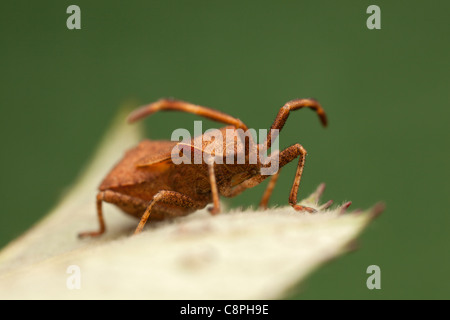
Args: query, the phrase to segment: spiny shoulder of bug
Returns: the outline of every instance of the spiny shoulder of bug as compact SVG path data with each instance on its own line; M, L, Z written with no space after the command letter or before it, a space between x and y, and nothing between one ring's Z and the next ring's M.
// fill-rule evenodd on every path
M183 173L192 177L208 179L208 167L213 165L216 181L218 186L221 191L238 185L245 181L257 176L257 180L251 182L248 186L253 186L265 179L261 175L265 176L275 172L278 168L278 161L273 161L273 157L277 157L278 153L272 154L269 158L264 154L259 153L263 147L255 142L251 134L245 133L242 136L242 130L237 130L232 126L228 126L214 131L209 131L192 139L187 142L180 142L175 147L173 155L181 155L177 162L182 165L173 168L178 174Z
M189 146L193 149L200 151L206 155L211 156L227 157L238 156L244 156L247 158L252 155L251 152L259 151L260 147L255 141L253 133L248 130L244 132L242 129L237 129L232 126L228 126L218 129L211 129L195 137L190 141Z

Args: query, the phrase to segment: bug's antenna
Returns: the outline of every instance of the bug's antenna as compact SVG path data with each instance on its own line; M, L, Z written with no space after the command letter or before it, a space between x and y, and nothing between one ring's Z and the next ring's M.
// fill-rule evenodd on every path
M127 119L129 123L131 123L150 115L158 111L178 111L190 113L202 116L212 120L227 124L232 125L245 131L249 128L240 120L229 115L216 110L175 99L161 99L148 105L145 105L131 112Z
M286 121L289 116L291 111L294 111L303 108L310 108L317 113L322 124L325 128L327 126L328 122L325 111L321 106L318 101L312 98L306 99L298 99L292 100L286 103L279 111L268 133L264 146L266 148L270 148L272 142L272 138L274 141L284 126ZM279 131L273 131L277 134L271 134L273 129Z

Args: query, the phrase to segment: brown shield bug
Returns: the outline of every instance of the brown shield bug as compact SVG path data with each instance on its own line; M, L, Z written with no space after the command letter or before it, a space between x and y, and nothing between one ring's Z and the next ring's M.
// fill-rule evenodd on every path
M316 112L324 126L328 125L326 115L320 104L315 99L297 99L287 102L279 111L264 142L256 145L250 136L246 136L244 141L238 138L239 134L248 130L247 126L240 120L224 113L205 107L173 99L162 99L137 109L129 115L128 121L133 122L159 111L181 111L195 114L229 125L217 131L228 136L229 132L235 133L230 149L230 140L214 139L204 139L205 135L195 137L189 142L144 140L136 147L126 152L124 156L105 178L99 187L97 198L97 214L100 227L98 231L80 233L80 237L101 235L106 229L103 217L102 201L114 204L127 213L141 220L134 233L137 234L142 230L147 220L161 220L189 214L212 203L211 214L220 212L219 196L234 197L242 192L259 184L270 176L261 174L262 169L267 168L270 164L261 160L260 154L267 151L284 125L291 112L302 108L310 108ZM314 209L297 204L297 195L305 160L306 150L297 143L277 153L278 167L272 175L259 207L266 208L281 168L295 159L299 158L293 185L289 197L289 203L295 210L313 212ZM175 164L172 157L174 151L179 155L186 151L192 151L190 158L194 159L199 153L211 156L202 158L201 162ZM211 161L228 157L235 160L241 155L244 162ZM250 162L250 154L256 154L256 161Z

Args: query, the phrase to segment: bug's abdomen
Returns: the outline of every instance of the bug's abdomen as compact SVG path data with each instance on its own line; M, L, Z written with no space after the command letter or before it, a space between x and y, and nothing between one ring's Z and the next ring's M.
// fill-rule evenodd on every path
M142 197L137 197L137 194L132 192L132 190L115 190L106 190L101 192L102 200L115 205L124 212L139 219L141 218L153 199L154 195L146 194ZM206 206L208 201L197 203L197 208L182 207L169 203L159 201L152 207L152 211L149 220L163 220L179 216L183 216L193 212L199 208Z
M137 185L147 181L153 181L160 180L161 176L170 171L173 164L163 163L152 166L141 166L143 160L149 155L153 155L158 154L164 151L170 155L171 147L177 142L167 141L154 141L144 140L137 146L127 151L124 156L111 170L99 186L99 190L102 191L113 188L120 188L120 187Z

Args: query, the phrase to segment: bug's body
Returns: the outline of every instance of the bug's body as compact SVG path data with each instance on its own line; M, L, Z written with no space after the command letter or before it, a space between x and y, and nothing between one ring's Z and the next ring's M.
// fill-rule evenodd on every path
M99 191L106 193L106 201L114 203L127 213L136 217L140 218L155 194L161 189L173 191L177 187L173 185L176 178L176 172L172 171L173 164L156 164L152 166L140 167L135 165L150 154L156 154L160 153L168 148L172 148L177 143L170 141L154 141L144 140L136 147L127 151L123 158L110 172L104 179L99 187ZM164 210L159 210L159 206L154 208L151 219L164 219ZM126 197L130 197L130 199L136 199L136 201L126 201ZM123 197L114 197L118 194L123 195Z
M159 220L186 215L213 203L212 214L220 211L219 196L234 197L249 188L256 186L269 176L261 174L261 169L269 165L260 161L259 156L256 163L249 161L250 150L259 154L260 149L270 149L272 136L268 135L264 143L256 144L250 137L246 144L236 137L232 142L231 148L225 150L226 143L230 148L230 141L225 141L226 132L240 129L247 130L247 126L237 119L217 111L177 100L164 99L139 109L130 115L130 120L134 121L159 110L175 110L195 113L230 125L219 130L223 137L223 141L204 139L205 135L193 138L190 143L171 141L156 141L144 140L137 146L129 150L104 179L99 188L97 199L97 209L100 226L99 231L81 233L80 236L97 236L105 231L102 209L102 201L115 204L125 212L142 220L134 233L139 233L148 219ZM297 210L313 211L313 209L296 204L297 193L304 164L306 152L301 145L296 144L280 152L279 157L279 169L272 177L260 205L266 207L281 168L299 156L299 161L296 175L288 202ZM311 99L299 99L288 102L280 111L271 128L281 130L288 116L290 111L305 107L313 108L318 114L323 124L326 125L326 117L324 111L316 101ZM224 159L221 163L215 163L204 158L197 164L193 161L189 164L184 163L176 164L171 160L172 151L176 146L187 147L193 151L191 157L194 161L195 153L200 153ZM227 163L226 158L230 149L236 159L243 155L244 162ZM206 148L218 146L220 141L219 147L207 149L215 151L205 153Z

